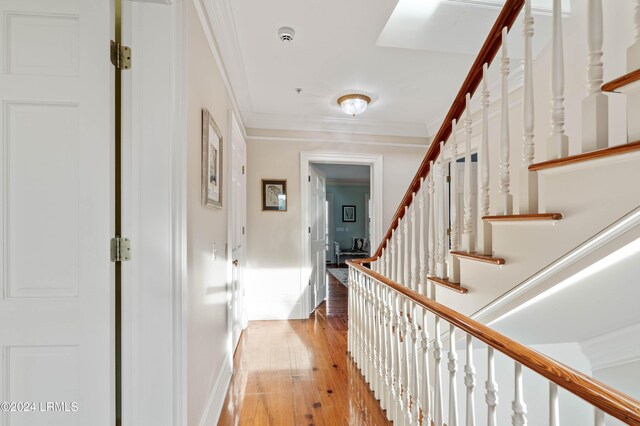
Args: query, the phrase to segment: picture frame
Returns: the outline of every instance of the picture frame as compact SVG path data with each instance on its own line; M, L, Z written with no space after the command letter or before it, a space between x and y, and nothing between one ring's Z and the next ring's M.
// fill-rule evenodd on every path
M356 206L354 205L343 205L342 208L342 222L356 222Z
M287 180L279 179L261 179L262 193L262 211L272 211L287 212Z
M223 137L221 132L208 110L204 107L202 110L202 161L201 201L203 206L222 209L223 205L223 168L224 162Z

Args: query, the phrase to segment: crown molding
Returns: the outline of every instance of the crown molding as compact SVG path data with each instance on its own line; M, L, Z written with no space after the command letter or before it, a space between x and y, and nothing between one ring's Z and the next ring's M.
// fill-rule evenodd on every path
M247 141L272 142L304 143L340 144L357 145L365 145L385 147L389 147L416 148L424 150L428 148L429 144L415 144L386 142L370 141L350 140L339 140L323 138L286 137L272 136L255 136L247 135L246 137Z
M631 325L611 331L611 332L579 342L583 352L590 362L593 370L598 370L640 360L640 323L636 323Z
M249 128L280 130L288 130L353 133L374 135L420 137L427 137L427 127L422 123L411 123L383 121L363 119L359 117L312 117L278 114L262 114L253 113L246 122Z

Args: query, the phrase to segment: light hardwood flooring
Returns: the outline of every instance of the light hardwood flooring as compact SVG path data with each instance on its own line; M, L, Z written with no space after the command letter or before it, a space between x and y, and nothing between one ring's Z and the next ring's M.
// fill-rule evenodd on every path
M274 321L252 321L243 334L234 358L235 371L218 425L271 425L276 426L299 425L390 425L347 352L347 289L334 278L328 274L328 299L306 320Z

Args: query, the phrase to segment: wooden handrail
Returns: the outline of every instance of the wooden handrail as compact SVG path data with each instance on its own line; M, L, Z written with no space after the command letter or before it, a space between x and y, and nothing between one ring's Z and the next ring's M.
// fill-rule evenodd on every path
M640 426L640 402L607 386L602 383L509 338L474 320L432 300L361 265L361 263L376 260L372 258L355 261L348 260L347 264L368 276L380 282L463 331L488 345L582 399L606 413L630 425Z
M503 27L511 28L524 5L524 0L507 0L492 28L452 104L440 128L434 137L430 146L419 168L402 200L382 241L375 252L376 257L380 256L398 223L405 213L405 208L411 204L413 193L417 192L420 187L421 179L427 177L430 167L430 162L436 160L440 151L439 141L447 141L452 131L451 124L453 119L459 120L465 109L465 98L467 93L473 95L482 80L484 63L490 64L499 50L502 43L501 35Z

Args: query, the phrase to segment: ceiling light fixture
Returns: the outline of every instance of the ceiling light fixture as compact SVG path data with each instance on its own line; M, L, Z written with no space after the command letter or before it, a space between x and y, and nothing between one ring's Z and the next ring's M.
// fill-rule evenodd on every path
M354 116L358 115L362 113L367 109L368 105L371 101L371 97L361 94L348 94L338 98L337 102L340 106L342 111L346 114Z

